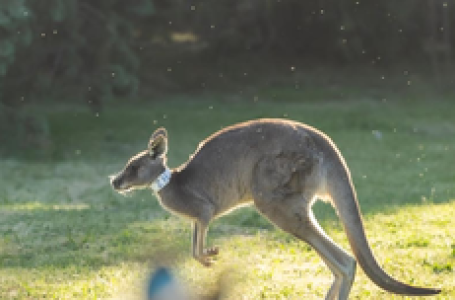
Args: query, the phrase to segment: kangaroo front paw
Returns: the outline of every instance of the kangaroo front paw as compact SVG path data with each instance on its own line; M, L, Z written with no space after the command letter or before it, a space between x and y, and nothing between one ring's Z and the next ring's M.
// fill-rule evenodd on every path
M211 247L213 248L208 248L204 250L204 256L206 257L210 257L218 255L219 251L219 248L217 247Z
M213 263L213 262L212 258L218 255L219 251L218 247L214 247L210 248L204 249L203 254L200 256L195 256L195 259L200 262L203 266L208 267L210 267Z
M213 263L212 260L206 257L198 257L200 258L196 258L198 262L200 262L203 266L208 267L212 266Z

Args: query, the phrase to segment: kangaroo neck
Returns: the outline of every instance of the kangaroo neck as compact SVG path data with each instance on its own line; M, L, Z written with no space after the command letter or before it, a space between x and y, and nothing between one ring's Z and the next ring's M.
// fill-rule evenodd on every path
M150 187L153 191L157 193L166 186L168 185L171 179L172 175L172 173L170 169L166 167L164 171L151 183Z
M212 205L202 199L197 193L197 188L194 187L188 179L190 175L179 169L170 171L171 175L169 183L156 193L158 200L163 207L171 213L192 219L200 219L201 211L202 210L201 205Z

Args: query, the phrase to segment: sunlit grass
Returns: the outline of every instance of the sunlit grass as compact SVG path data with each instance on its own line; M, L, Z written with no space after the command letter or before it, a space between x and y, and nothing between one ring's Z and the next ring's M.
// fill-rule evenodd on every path
M136 108L119 103L107 108L98 117L81 108L55 108L45 113L50 117L55 152L44 162L33 160L0 160L0 298L15 299L57 298L61 299L136 298L142 294L144 280L157 263L169 264L176 274L197 293L204 294L215 287L218 277L224 275L227 283L227 299L322 299L333 280L329 271L311 248L276 229L251 208L243 208L213 223L209 232L209 243L219 245L222 250L215 265L212 269L203 268L190 257L190 224L163 211L149 192L140 192L126 198L111 192L107 177L120 169L129 156L143 149L152 131L158 126L167 126L170 136L169 165L176 166L185 161L201 139L221 127L239 121L260 117L287 117L311 124L328 133L339 146L351 168L365 218L368 237L376 257L388 273L407 283L442 288L443 292L437 299L455 298L455 238L455 174L450 167L455 165L455 124L453 120L454 103L441 101L430 105L423 102L408 103L365 100L303 103L255 100L247 95L244 102L230 101L214 95L214 100L175 99L154 104L137 103ZM316 204L316 214L329 234L348 251L349 247L334 211L328 205ZM359 269L352 293L352 299L400 299L377 288Z

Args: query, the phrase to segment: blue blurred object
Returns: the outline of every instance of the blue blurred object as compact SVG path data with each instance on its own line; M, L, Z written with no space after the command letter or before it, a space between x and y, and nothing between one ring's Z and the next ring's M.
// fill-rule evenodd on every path
M149 280L147 287L147 300L187 300L190 298L177 281L167 269L163 267L160 267L152 274Z
M226 274L219 275L217 287L203 296L190 293L188 289L184 287L183 283L174 277L169 269L162 267L158 267L151 275L147 283L147 300L203 300L217 300L221 299L222 281Z
M166 285L170 285L172 282L172 276L168 270L164 268L159 268L151 277L148 285L147 292L148 298L152 300L153 296L159 294L160 290L162 290Z

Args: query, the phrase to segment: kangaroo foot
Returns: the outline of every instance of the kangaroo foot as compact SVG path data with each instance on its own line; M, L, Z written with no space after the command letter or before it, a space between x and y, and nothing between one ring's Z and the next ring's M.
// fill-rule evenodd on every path
M212 258L218 255L219 251L218 247L214 247L205 249L204 248L203 255L195 258L199 261L202 265L206 267L210 267L213 263L213 262Z
M217 247L211 247L213 248L208 248L204 250L204 257L211 257L215 256L219 254L219 248Z

